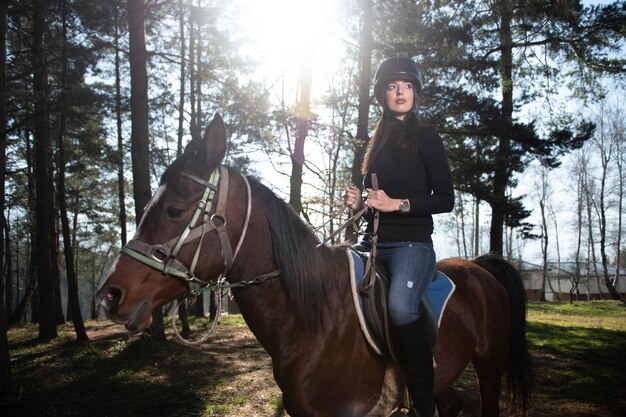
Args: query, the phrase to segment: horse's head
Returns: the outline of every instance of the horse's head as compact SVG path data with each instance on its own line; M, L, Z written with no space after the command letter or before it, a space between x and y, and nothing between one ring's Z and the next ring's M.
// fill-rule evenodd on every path
M246 199L232 199L226 216L226 205L228 190L228 169L220 165L225 155L226 145L224 124L220 116L216 115L207 128L203 137L192 140L181 156L170 165L164 174L159 188L147 206L134 237L122 250L115 260L98 294L98 298L110 319L126 326L127 330L138 331L150 325L152 310L188 293L190 284L201 277L205 280L209 280L227 271L233 263L233 250L242 234L246 211ZM236 185L241 188L239 180Z

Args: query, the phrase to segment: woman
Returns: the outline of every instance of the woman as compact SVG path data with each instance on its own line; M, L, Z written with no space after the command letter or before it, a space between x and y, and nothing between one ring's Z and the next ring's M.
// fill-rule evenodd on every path
M386 60L380 64L375 74L374 91L377 100L383 107L383 112L368 146L362 167L367 198L363 200L360 190L354 185L347 187L344 199L346 204L358 211L365 205L380 212L376 260L384 263L390 273L389 308L392 341L398 362L404 371L406 383L412 398L413 408L409 414L421 417L433 417L435 410L433 395L433 382L434 374L431 347L425 337L427 320L420 315L419 305L436 270L432 240L433 226L432 214L450 212L455 204L450 170L441 138L433 128L419 125L415 112L422 86L421 72L410 58L399 57ZM368 210L366 234L372 232L374 214ZM374 172L377 176L379 190L373 189L371 176ZM358 246L369 248L369 242L363 241Z

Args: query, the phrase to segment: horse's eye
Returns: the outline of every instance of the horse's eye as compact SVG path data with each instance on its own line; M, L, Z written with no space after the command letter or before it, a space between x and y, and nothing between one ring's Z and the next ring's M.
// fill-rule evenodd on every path
M166 213L167 216L172 219L177 219L181 217L184 213L185 212L184 208L182 208L173 206L167 208Z

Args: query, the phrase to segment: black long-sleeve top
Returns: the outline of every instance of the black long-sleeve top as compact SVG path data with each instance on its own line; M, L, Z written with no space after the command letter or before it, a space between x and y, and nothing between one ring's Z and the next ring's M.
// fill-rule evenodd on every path
M380 150L376 153L364 178L364 186L372 189L371 174L376 173L379 187L391 198L408 199L410 203L409 213L393 212L381 212L378 233L378 242L388 241L395 242L401 241L432 242L433 224L432 214L450 212L454 205L454 194L450 170L442 140L434 128L419 125L413 112L403 121L389 116L385 122L383 139ZM373 213L369 209L365 217L368 223L365 233L371 233L373 224Z

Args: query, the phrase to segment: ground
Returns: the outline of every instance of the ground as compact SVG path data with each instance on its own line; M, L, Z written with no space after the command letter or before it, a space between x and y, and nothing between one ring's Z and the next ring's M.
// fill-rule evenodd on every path
M216 367L225 383L206 393L207 412L203 417L219 416L226 417L258 416L287 417L280 404L281 393L273 378L270 358L246 326L220 325L217 329L215 336L197 349L206 352L217 361ZM587 402L577 401L575 393L564 393L554 389L543 387L537 394L527 413L527 417L553 417L557 416L580 417L619 417L611 410L590 406ZM475 383L471 365L461 377L456 387L465 407L458 417L477 417L479 406L478 388ZM570 361L545 352L534 352L533 357L539 372L543 369L567 368L574 366ZM109 337L111 332L117 333L120 338L123 332L119 326L101 324L89 326L90 338ZM622 404L616 407L623 409L626 405L622 399L615 399ZM596 388L602 390L602 385Z
M0 416L93 417L288 417L282 408L281 393L273 378L270 358L238 315L224 315L214 336L199 347L188 347L177 341L168 329L168 341L157 343L145 336L129 336L122 327L107 321L87 321L88 342L76 342L71 324L59 326L59 338L47 343L37 342L37 327L33 325L10 329L9 336L12 369L17 390L13 397L0 401ZM527 412L527 417L620 417L626 415L626 368L622 357L626 347L626 309L621 306L611 306L611 314L603 316L596 312L593 323L585 323L585 317L575 317L576 307L564 312L560 310L545 319L542 306L534 306L534 321L529 323L528 336L540 386ZM460 377L456 387L465 406L459 417L478 417L479 399L471 365Z

